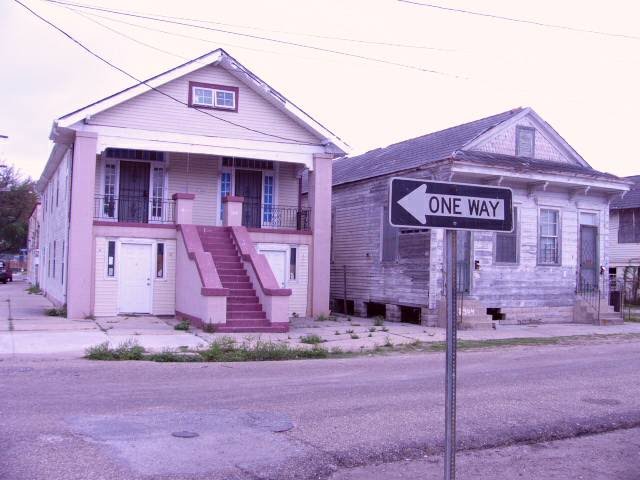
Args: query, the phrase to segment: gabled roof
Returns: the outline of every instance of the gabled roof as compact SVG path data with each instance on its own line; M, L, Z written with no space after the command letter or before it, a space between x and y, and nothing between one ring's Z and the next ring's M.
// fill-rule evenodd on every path
M412 139L406 140L383 148L379 148L354 157L345 157L335 160L333 166L333 184L337 185L418 167L422 165L451 157L454 153L484 133L522 112L522 107L508 111Z
M617 209L640 208L640 175L625 177L625 179L630 181L634 184L626 194L621 198L617 198L611 202L610 207L611 210Z
M69 127L82 120L174 80L211 64L219 65L241 80L245 82L247 86L260 95L299 124L319 137L323 144L335 146L339 151L334 153L346 153L351 147L328 129L250 71L223 49L217 49L208 53L123 90L62 116L54 122L53 130L57 127Z

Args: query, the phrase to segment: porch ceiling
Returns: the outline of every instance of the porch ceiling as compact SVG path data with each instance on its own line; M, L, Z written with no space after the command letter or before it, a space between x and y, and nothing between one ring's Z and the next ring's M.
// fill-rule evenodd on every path
M109 148L118 148L214 155L219 156L241 157L289 163L302 164L312 171L314 154L325 154L324 146L316 145L302 145L265 141L260 141L197 135L180 134L168 132L162 132L90 125L84 125L83 130L96 132L98 136L97 149L98 154Z

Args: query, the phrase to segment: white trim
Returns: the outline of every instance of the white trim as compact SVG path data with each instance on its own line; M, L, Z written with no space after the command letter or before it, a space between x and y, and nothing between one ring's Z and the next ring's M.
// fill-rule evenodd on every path
M478 174L490 176L503 176L505 182L515 179L531 183L535 181L549 182L549 185L557 185L563 187L571 185L591 186L592 189L598 188L607 191L623 192L629 190L629 183L622 180L613 179L609 180L594 179L586 176L581 176L578 172L574 175L554 173L545 174L530 172L517 172L498 167L480 165L461 162L456 162L451 166L453 173L468 174Z
M99 154L108 148L121 148L183 153L198 153L211 155L243 157L264 160L303 164L313 171L313 155L323 153L324 149L320 146L298 145L280 143L185 134L172 133L117 127L90 125L82 124L78 129L98 133L98 137L96 153Z

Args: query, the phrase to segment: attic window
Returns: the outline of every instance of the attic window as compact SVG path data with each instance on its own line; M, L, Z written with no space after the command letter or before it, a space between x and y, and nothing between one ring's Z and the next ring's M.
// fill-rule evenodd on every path
M516 156L530 158L534 158L535 144L535 129L530 127L516 126Z
M238 91L237 87L208 84L193 82L189 82L189 107L207 108L232 111L237 111Z

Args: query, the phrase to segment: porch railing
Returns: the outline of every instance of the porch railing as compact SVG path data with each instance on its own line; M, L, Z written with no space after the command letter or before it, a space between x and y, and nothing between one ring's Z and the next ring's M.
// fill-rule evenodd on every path
M156 199L145 197L132 197L101 195L95 196L94 207L94 219L99 220L132 223L173 223L175 216L175 200Z
M288 229L302 231L310 231L310 224L311 211L309 208L278 205L268 205L257 203L243 202L242 224L249 228L261 228Z

